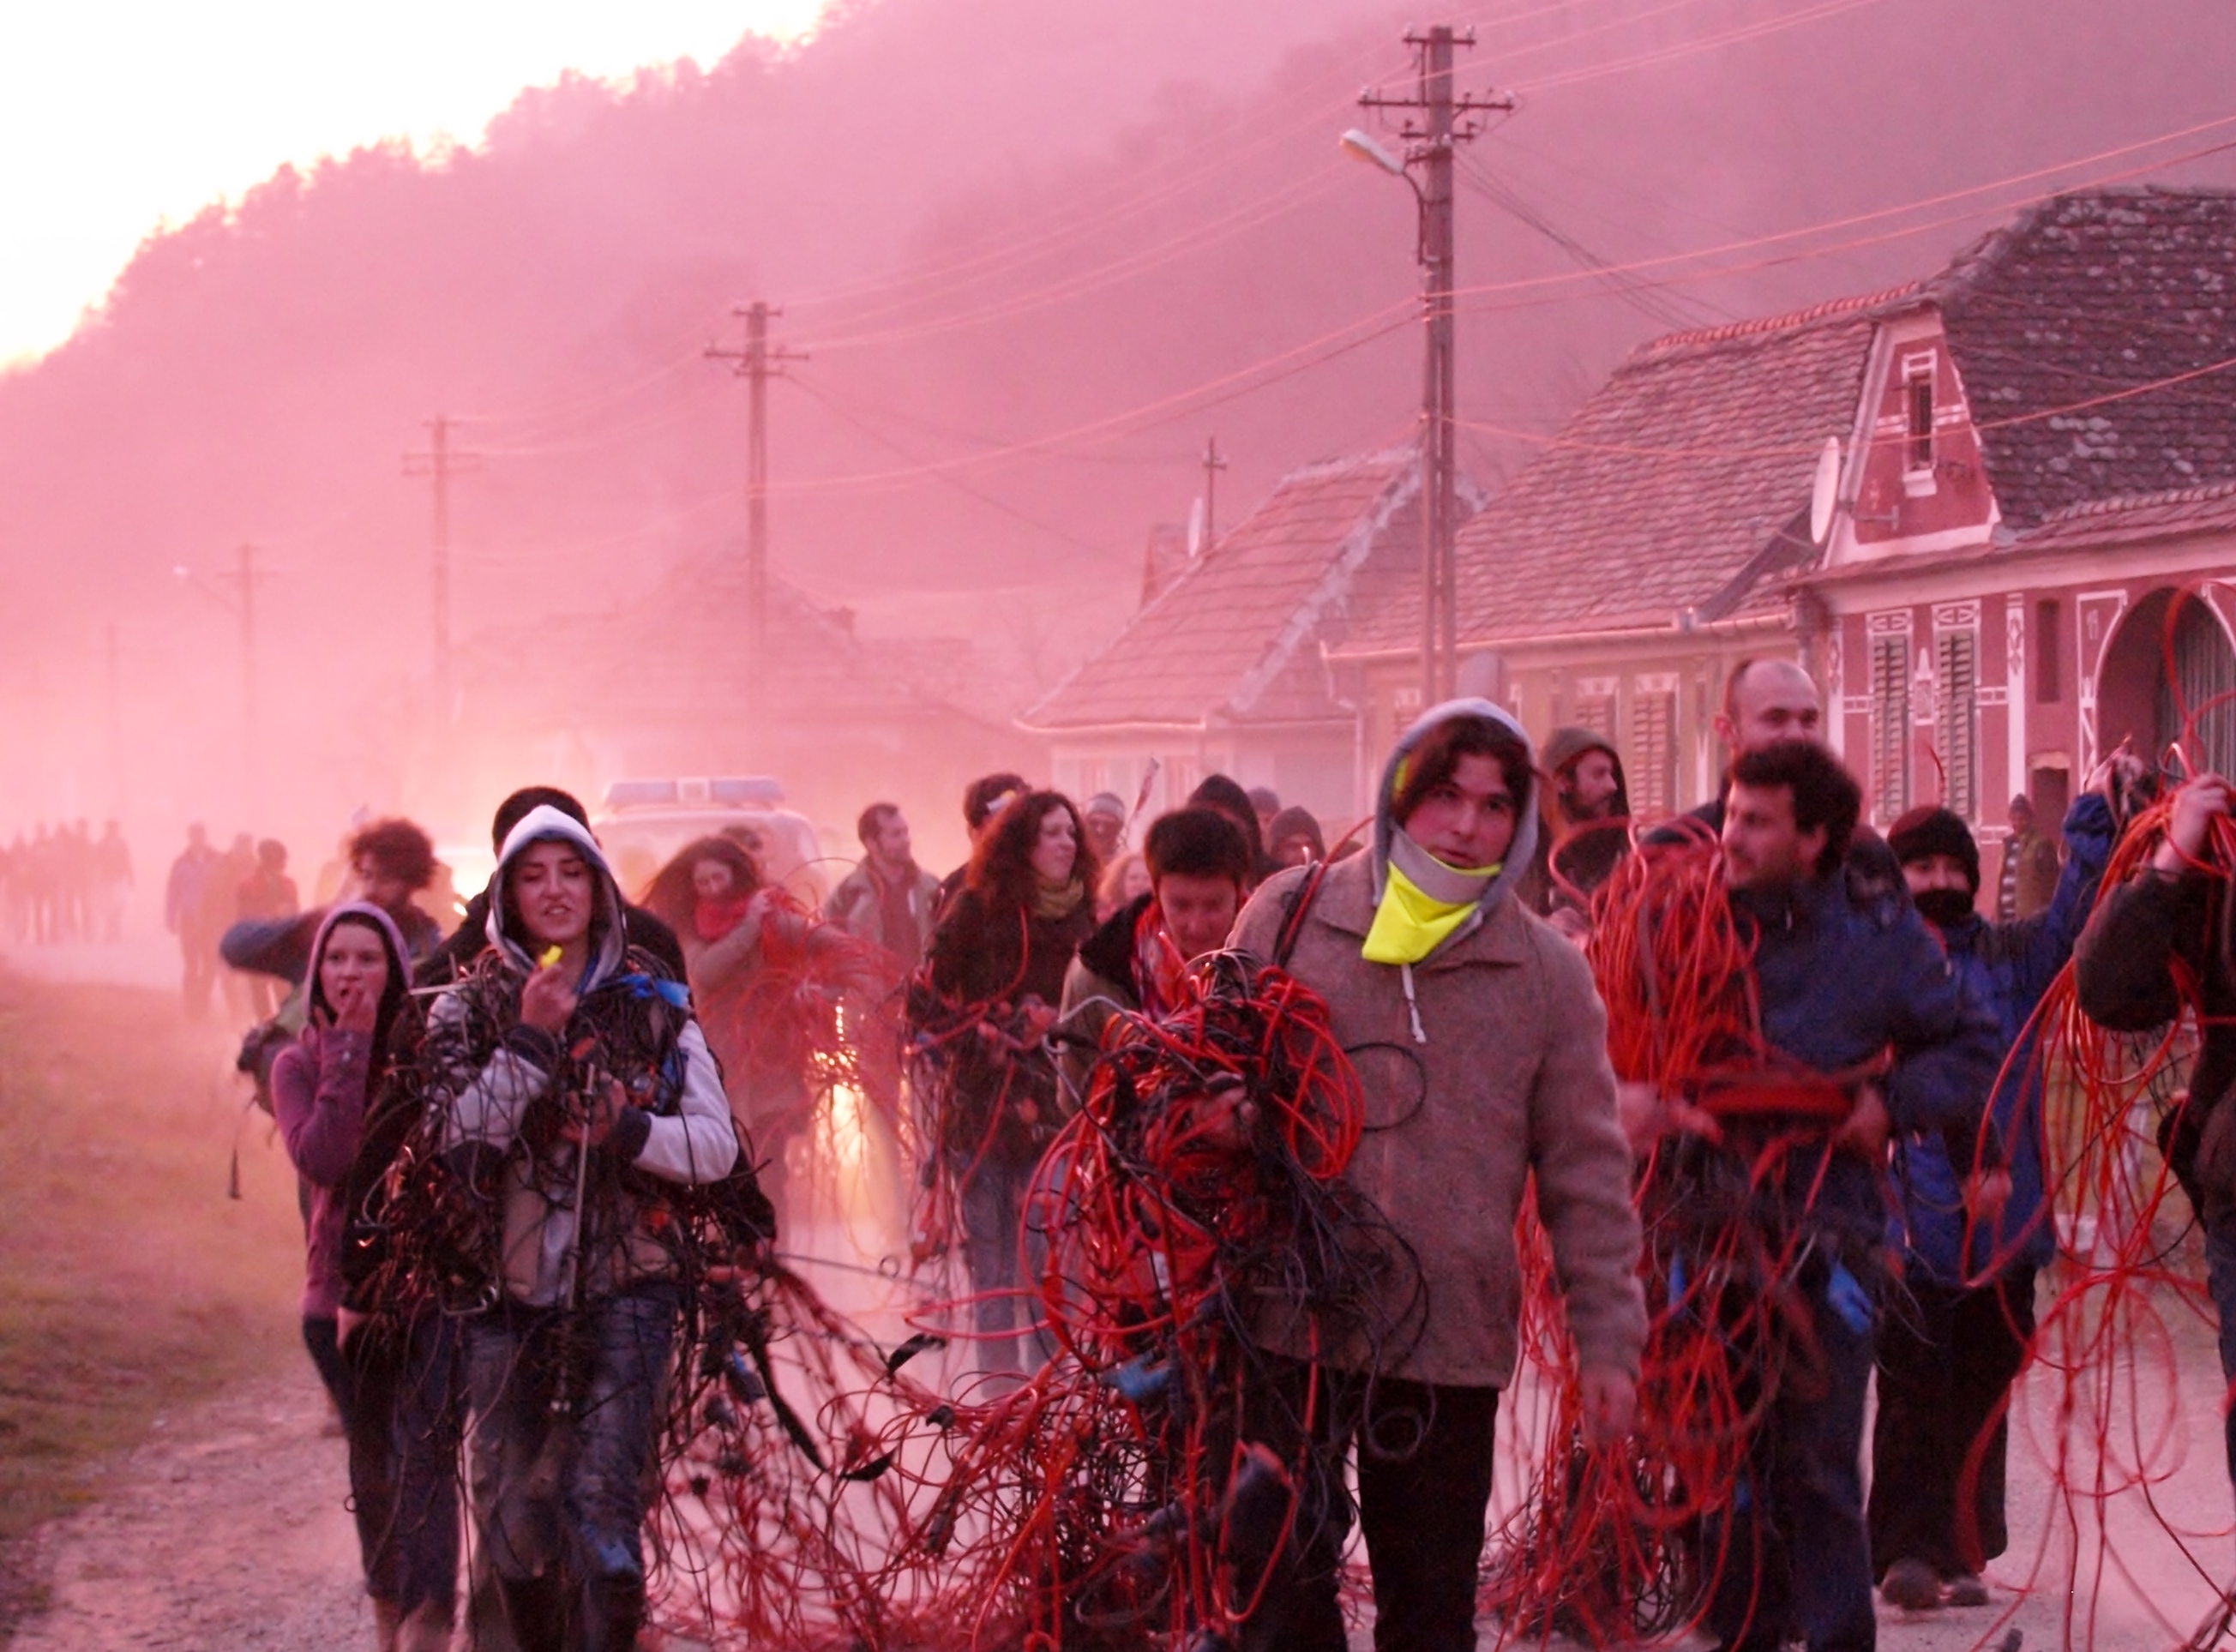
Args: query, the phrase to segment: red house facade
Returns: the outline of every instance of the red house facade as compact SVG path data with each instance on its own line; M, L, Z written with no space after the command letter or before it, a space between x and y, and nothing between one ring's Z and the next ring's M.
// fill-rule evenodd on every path
M1620 747L1647 814L1684 807L1713 793L1721 760L1710 727L1732 668L1766 653L1799 658L1820 683L1831 740L1865 784L1870 817L1881 827L1917 802L1945 801L1993 841L2016 792L2053 819L2101 755L2122 739L2152 754L2178 745L2190 767L2236 765L2236 710L2207 707L2236 687L2236 600L2213 582L2236 578L2236 193L2147 188L2098 190L2042 201L1924 282L1801 313L1661 339L1638 350L1459 536L1462 648L1541 738L1562 722L1595 726ZM1373 745L1402 722L1417 695L1417 608L1404 590L1331 653Z
M2197 767L2236 764L2236 715L2213 702L2236 688L2235 605L2218 582L2236 572L2236 312L2225 288L2236 280L2236 198L2222 192L2104 191L2047 201L1978 247L1881 321L1822 556L1788 580L1802 651L1825 689L1831 737L1866 785L1871 816L1882 826L1913 803L1943 801L1995 838L2009 797L2024 793L2054 819L2103 754L2120 742Z

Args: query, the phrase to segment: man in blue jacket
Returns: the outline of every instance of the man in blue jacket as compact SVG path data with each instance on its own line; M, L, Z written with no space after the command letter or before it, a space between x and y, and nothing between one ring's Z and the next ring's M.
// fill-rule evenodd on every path
M1956 971L1996 1012L2005 1063L1989 1106L2009 1169L1983 1187L1967 1188L1938 1136L1904 1137L1895 1147L1895 1185L1900 1204L1891 1235L1904 1254L1904 1280L1880 1328L1870 1531L1883 1598L1910 1610L1988 1603L1979 1571L2008 1545L2004 1511L2006 1429L2003 1408L2033 1332L2035 1275L2055 1251L2045 1195L2042 1075L2035 1070L2033 1015L2080 935L2117 833L2108 798L2093 789L2073 804L2062 827L2068 854L2049 907L2029 918L1989 925L1975 910L1981 880L1979 849L1964 821L1946 808L1914 809L1896 823L1888 837L1920 915L1938 931Z
M1794 1095L1841 1102L1837 1122L1750 1109L1722 1119L1716 1157L1751 1194L1746 1215L1786 1272L1764 1286L1791 1306L1792 1346L1764 1368L1771 1383L1741 1482L1706 1536L1705 1560L1716 1570L1704 1620L1726 1652L1768 1652L1799 1637L1812 1652L1872 1652L1877 1632L1861 1485L1860 1453L1887 1212L1880 1191L1889 1134L1941 1133L1955 1162L1970 1172L1998 1052L1994 1014L1963 981L1904 896L1855 874L1845 863L1860 813L1860 791L1833 755L1812 741L1786 740L1740 754L1733 764L1721 831L1724 875L1742 933L1753 943L1762 1032Z

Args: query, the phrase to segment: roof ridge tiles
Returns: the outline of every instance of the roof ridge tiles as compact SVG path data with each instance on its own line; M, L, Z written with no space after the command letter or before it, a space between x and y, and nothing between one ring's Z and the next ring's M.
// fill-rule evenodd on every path
M2046 527L2056 523L2123 514L2129 511L2165 506L2208 503L2236 496L2236 478L2180 488L2152 490L2077 501L2045 516L2038 526Z
M1664 335L1636 347L1625 366L1661 359L1675 353L1766 335L1799 331L1883 308L1897 310L1928 296L1924 281L1913 280L1869 293L1841 297L1784 314L1747 319Z

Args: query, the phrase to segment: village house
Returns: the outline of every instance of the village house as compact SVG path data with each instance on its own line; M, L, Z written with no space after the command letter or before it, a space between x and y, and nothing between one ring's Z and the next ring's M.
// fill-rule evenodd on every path
M852 833L858 811L872 799L898 801L911 816L927 862L942 864L964 852L960 800L970 778L997 768L1045 773L1044 747L1021 740L999 707L984 704L988 675L966 640L858 637L849 611L819 608L780 579L769 582L766 660L753 657L744 568L738 555L710 552L682 558L648 592L605 614L566 616L481 636L462 651L462 681L467 716L529 771L595 800L613 780L715 775L769 775L781 785L787 802L822 827L826 850L846 859L860 852ZM548 693L551 661L565 661L569 694Z
M1411 448L1313 464L1285 477L1260 506L1162 584L1111 643L1023 714L1019 726L1049 740L1056 787L1077 798L1113 791L1131 805L1146 792L1145 817L1180 805L1206 774L1224 772L1246 787L1266 785L1342 832L1358 816L1361 720L1337 688L1324 655L1348 635L1357 615L1388 605L1393 586L1420 579L1419 462ZM1463 511L1480 500L1471 484L1462 488Z
M2010 795L2027 791L2053 819L2102 753L2123 738L2154 755L2179 740L2193 766L2236 764L2236 711L2194 712L2236 688L2235 604L2211 581L2236 572L2236 198L2221 190L2102 189L2039 202L1925 281L1782 317L1674 335L1638 350L1458 537L1462 670L1496 686L1536 734L1579 723L1610 734L1623 754L1638 813L1655 817L1713 795L1721 759L1710 727L1730 668L1750 655L1799 657L1825 691L1830 740L1865 782L1870 818L1882 826L1916 802L1943 801L1995 839ZM1340 690L1359 706L1370 746L1417 708L1418 595L1401 588L1331 651Z

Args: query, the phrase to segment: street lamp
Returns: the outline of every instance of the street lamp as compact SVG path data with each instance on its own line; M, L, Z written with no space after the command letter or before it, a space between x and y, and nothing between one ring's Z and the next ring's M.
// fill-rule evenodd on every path
M1360 96L1362 107L1408 110L1402 159L1363 129L1348 128L1338 140L1343 152L1408 183L1420 208L1417 258L1422 267L1425 352L1420 453L1423 588L1422 708L1453 697L1457 677L1457 575L1453 542L1457 515L1453 319L1454 235L1454 145L1477 135L1481 113L1513 109L1510 96L1453 94L1454 46L1474 42L1444 24L1406 36L1417 52L1418 83L1412 95L1397 96L1370 90Z

